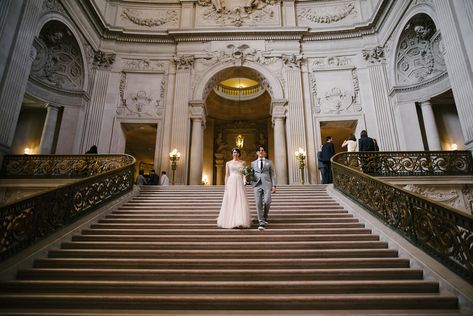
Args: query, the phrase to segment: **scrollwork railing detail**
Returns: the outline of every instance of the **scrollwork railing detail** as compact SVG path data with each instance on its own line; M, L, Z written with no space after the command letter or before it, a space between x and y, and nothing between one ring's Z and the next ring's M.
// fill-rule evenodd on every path
M66 185L40 193L17 202L0 207L0 261L21 250L89 212L97 209L106 203L132 190L133 186L135 159L127 155L52 156L5 156L2 171L2 177L29 178L79 178L88 177Z
M446 206L373 177L359 170L359 166L368 158L373 159L385 156L386 152L378 154L374 153L370 155L363 153L342 153L333 157L334 187L369 211L390 227L414 244L427 252L451 269L473 284L473 217ZM411 162L408 168L400 169L404 172L412 170L422 170L435 175L443 175L460 174L460 170L465 175L471 175L471 153L468 163L455 164L459 156L466 157L466 152L462 155L452 155L457 158L446 159L446 163L422 163L423 159L412 159L413 153L397 153L393 155L408 157ZM448 157L450 152L443 154L435 152L435 157ZM420 156L427 156L432 153L427 152ZM379 166L379 161L374 165Z
M375 176L448 176L473 175L473 159L470 151L422 151L390 152L385 151L381 152L355 152L345 153L343 156L345 160L343 164L353 169L362 170L366 173Z

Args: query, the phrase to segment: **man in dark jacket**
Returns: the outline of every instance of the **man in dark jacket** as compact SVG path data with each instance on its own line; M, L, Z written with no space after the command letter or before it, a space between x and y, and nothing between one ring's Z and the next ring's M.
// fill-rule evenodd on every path
M366 130L362 130L360 134L359 145L358 147L360 152L369 151L375 151L379 150L378 146L377 145L373 139L369 137ZM361 165L363 172L367 173L371 173L375 171L376 169L376 160L371 157L367 157L366 155L362 155L360 158Z
M322 178L322 184L327 184L332 183L331 160L330 162L331 157L335 155L335 148L333 143L332 142L332 137L327 135L326 139L326 143L323 145L318 157L319 163L319 169L321 170Z

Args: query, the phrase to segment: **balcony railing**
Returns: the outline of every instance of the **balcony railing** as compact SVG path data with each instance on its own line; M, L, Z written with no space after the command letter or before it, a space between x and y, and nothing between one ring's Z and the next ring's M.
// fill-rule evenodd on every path
M265 90L262 86L256 85L251 87L239 88L231 87L223 85L217 85L214 89L215 93L223 98L231 100L236 101L240 100L241 101L251 100L256 98L263 94Z
M334 187L353 200L418 247L424 250L473 284L473 217L424 197L395 186L374 177L371 175L418 175L472 175L470 152L420 152L417 158L414 152L401 153L374 152L364 153L342 153L335 155L332 159L333 165ZM395 157L404 157L404 159L388 159L388 155ZM405 158L409 163L401 163ZM374 168L386 168L385 171ZM392 162L387 165L381 162Z
M96 209L133 189L135 159L128 155L79 155L75 156L47 155L5 156L2 168L2 178L29 178L33 179L50 178L77 178L77 181L40 193L19 201L0 207L0 261L5 259L55 231L60 228L72 223L80 217Z

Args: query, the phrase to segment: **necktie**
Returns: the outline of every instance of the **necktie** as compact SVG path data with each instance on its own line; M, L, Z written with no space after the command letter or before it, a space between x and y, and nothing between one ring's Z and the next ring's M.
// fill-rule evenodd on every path
M263 161L261 158L260 163L260 170L263 170Z

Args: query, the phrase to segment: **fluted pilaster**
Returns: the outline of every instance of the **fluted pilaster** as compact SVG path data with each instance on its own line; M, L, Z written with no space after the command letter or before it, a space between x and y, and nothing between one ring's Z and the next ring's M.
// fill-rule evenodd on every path
M21 107L21 102L23 98L32 62L34 58L31 54L31 48L34 37L36 33L37 21L41 12L42 0L29 0L31 1L17 2L8 1L1 4L2 16L1 26L4 31L8 26L16 31L16 37L13 38L13 42L4 43L5 36L2 40L3 51L0 56L9 53L4 60L9 60L0 82L0 155L2 156L8 152L12 143ZM21 23L18 22L18 18L8 16L11 6L23 6L17 11L21 13ZM8 50L4 47L12 47Z
M287 95L288 99L286 125L288 153L293 153L300 147L306 149L305 128L305 122L304 107L302 91L302 79L301 77L300 62L298 67L293 64L286 68ZM300 173L298 163L294 155L288 155L289 184L302 182Z
M177 148L181 153L181 159L177 164L177 168L175 176L175 184L186 184L187 180L189 149L188 147L190 130L189 113L189 100L191 85L191 70L193 66L194 60L192 56L182 56L174 58L174 61L177 67L175 82L174 100L172 114L171 148Z
M379 136L378 143L381 150L390 151L395 151L399 149L398 139L397 138L394 127L394 115L388 98L387 81L387 75L384 62L375 62L374 64L368 67L372 90L376 120L378 123L378 130ZM370 136L375 136L371 134Z
M99 145L101 127L105 105L110 72L105 69L97 69L95 73L93 91L91 101L88 105L86 112L84 135L81 144L81 151L84 152L93 145Z
M471 61L469 61L466 49L463 43L456 13L452 7L454 1L434 0L434 4L436 11L442 13L442 18L437 20L439 29L442 35L442 40L444 41L445 53L445 59L457 110L465 142L465 147L470 150L473 150L473 108L470 101L473 100L473 75L471 71ZM465 1L467 8L472 9L470 1Z
M283 184L288 184L287 167L287 159L286 136L285 128L286 108L287 100L274 100L272 103L272 118L274 133L274 140L275 168L277 180L278 185Z

